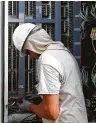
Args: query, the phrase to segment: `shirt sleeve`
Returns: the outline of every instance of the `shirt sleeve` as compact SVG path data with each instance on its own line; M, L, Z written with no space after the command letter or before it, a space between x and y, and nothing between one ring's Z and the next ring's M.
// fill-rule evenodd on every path
M39 83L37 88L38 92L38 94L58 94L59 93L61 84L59 80L60 76L59 78L59 72L51 66L49 65L41 64L40 68L39 79Z

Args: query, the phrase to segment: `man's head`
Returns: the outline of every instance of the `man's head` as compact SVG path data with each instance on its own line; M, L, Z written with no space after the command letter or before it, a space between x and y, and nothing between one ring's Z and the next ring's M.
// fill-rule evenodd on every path
M37 59L39 58L40 54L38 54L34 52L27 49L24 51L24 54L30 55L32 58Z
M21 56L23 55L24 57L25 52L28 51L30 52L29 56L30 54L34 59L34 55L31 54L40 54L45 51L47 46L51 43L53 42L51 38L48 34L44 29L42 29L36 25L31 23L25 23L20 25L15 29L15 30L13 34L13 42L16 48L21 52Z

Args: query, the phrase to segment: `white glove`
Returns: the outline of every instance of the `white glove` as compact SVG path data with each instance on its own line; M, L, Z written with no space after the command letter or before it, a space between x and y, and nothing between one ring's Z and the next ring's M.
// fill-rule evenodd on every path
M21 100L24 101L20 104L21 103L17 103L18 107L22 110L29 111L29 108L31 103L25 100L25 99Z

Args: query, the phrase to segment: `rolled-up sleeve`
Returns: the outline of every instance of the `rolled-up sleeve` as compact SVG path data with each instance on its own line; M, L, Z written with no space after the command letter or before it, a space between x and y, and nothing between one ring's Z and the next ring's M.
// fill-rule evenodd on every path
M39 83L37 88L38 92L38 94L58 94L59 93L61 84L59 80L59 72L51 66L50 65L42 64L41 63L39 76L38 80L39 78Z

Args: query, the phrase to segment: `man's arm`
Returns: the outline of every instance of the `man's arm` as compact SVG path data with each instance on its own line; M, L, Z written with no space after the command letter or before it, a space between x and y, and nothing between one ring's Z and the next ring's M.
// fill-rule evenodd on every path
M43 118L52 120L56 120L59 114L59 94L54 94L52 95L48 94L47 94L40 95L43 97L43 99L42 103L38 105L32 104L30 106L30 110L29 108L30 112L34 112L35 113L39 116Z

